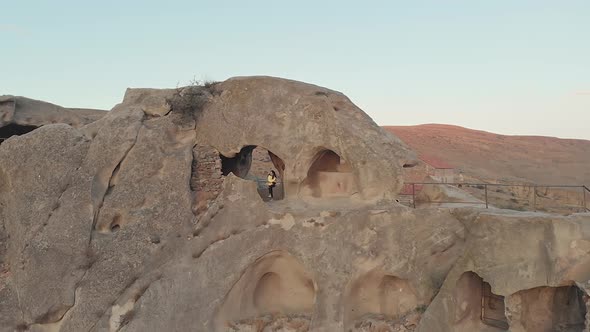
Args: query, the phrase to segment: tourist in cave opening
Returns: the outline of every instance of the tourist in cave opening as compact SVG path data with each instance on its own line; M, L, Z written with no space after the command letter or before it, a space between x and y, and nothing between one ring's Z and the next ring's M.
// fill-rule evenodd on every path
M269 198L273 199L273 188L276 186L277 180L276 174L274 170L271 170L268 174L267 179L267 183L269 194Z

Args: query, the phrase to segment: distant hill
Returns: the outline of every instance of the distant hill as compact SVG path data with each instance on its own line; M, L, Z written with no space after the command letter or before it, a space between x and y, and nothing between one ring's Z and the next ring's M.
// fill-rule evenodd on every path
M427 124L414 126L384 126L383 128L396 135L419 154L439 159L462 171L465 175L485 180L498 180L504 182L519 182L545 184L567 184L578 185L583 184L590 185L590 140L562 139L552 137L534 136L510 136L502 135L450 125Z

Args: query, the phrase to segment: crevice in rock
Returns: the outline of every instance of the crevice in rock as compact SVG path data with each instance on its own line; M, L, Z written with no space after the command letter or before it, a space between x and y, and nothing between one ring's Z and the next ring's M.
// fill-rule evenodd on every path
M136 311L135 305L144 294L147 290L152 284L154 282L161 279L161 275L156 276L148 279L147 282L141 283L142 282L137 282L133 284L127 289L121 293L132 297L120 308L123 312L118 317L118 325L114 331L118 331L130 322L134 316ZM130 308L126 309L124 305L130 304Z
M220 242L224 241L228 239L232 236L231 234L227 234L223 236L221 236L217 239L209 243L206 247L201 250L194 253L193 253L192 257L195 259L197 259L201 257L204 253L206 251L211 247L217 243ZM243 232L238 232L240 233L236 233L233 235L238 235Z
M261 227L267 227L267 223L263 223L254 227L242 229L241 230L235 229L222 235L218 236L215 240L210 242L203 248L193 253L192 258L196 259L200 258L209 248L218 243L226 240L234 236L237 236L245 232L255 230ZM192 234L197 233L198 237L202 231L208 226L208 224L197 230Z
M17 296L18 305L21 316L21 321L24 321L24 311L22 307L22 304L20 296L19 287L18 283L16 282L15 281L14 286L15 292ZM26 329L26 323L25 325L25 331ZM18 331L18 327L17 325L17 329Z
M111 177L110 177L106 193L105 192L105 197L111 194L111 193L113 189L117 183L118 176L120 169L122 163L131 149L129 149L126 153L123 158L117 165L113 171Z
M88 265L81 277L76 283L73 293L73 297L74 299L72 305L69 306L65 305L59 308L49 311L35 320L35 324L43 325L44 324L51 324L60 323L66 316L71 310L71 309L75 307L78 300L78 292L80 288L80 283L83 281L91 267L91 265Z
M125 160L130 152L135 146L138 140L139 135L143 124L144 118L141 119L141 124L137 131L133 142L125 152L122 157L114 168L111 172L108 180L108 184L103 193L99 193L100 195L98 202L94 208L94 213L92 226L91 230L90 243L93 238L93 234L100 215L100 211L102 207L107 196L111 193L112 189L116 182L117 177L120 170L121 165Z
M197 160L198 156L198 152L196 150L196 145L194 145L192 151L191 170L190 175L191 173L191 176L189 180L189 187L192 192L198 191L197 190L198 177L197 168L198 164Z
M41 224L36 225L34 229L31 230L31 234L30 238L33 239L42 231L44 227L48 225L50 220L54 213L56 211L60 208L62 199L64 195L69 188L71 183L66 183L60 194L53 204L53 206L51 210L48 214L46 221ZM58 308L52 309L47 312L39 317L36 318L34 323L41 324L52 323L60 320L71 307L63 306ZM14 285L21 314L21 318L24 322L24 311L21 304L19 288L17 282ZM29 247L29 243L26 243L23 247L20 252L20 256L23 257L25 250Z
M69 184L66 184L64 189L61 192L58 198L53 204L52 208L48 214L47 219L41 224L37 224L32 227L31 228L30 235L31 233L30 238L33 239L41 232L44 227L48 225L50 220L54 213L61 205L61 201L63 196L69 187ZM23 256L25 250L29 245L30 244L26 243L25 244L21 250L20 255Z
M145 119L145 115L140 119L141 123L136 132L133 142L125 152L122 157L110 173L108 180L108 184L101 193L98 193L100 197L93 205L93 218L92 225L90 229L90 233L87 250L87 253L91 253L91 245L94 238L94 231L100 215L100 211L104 203L106 197L110 194L115 183L122 164L124 162L131 151L135 146L138 140L140 132L143 127L143 123ZM87 254L87 265L84 273L76 284L77 285L74 291L74 303L64 314L60 320L64 318L67 314L76 304L76 294L79 288L80 283L83 281L96 260L96 256ZM93 329L100 319L95 322L95 323L89 330ZM97 181L96 177L93 181Z
M53 206L51 211L50 211L46 220L44 224L42 225L44 226L48 225L50 220L54 213L61 205L61 201L65 193L69 188L70 184L68 183L67 183L56 201L55 202Z
M119 304L123 304L122 309L130 300L132 305L125 313L120 316L119 326L114 330L117 331L129 322L135 312L135 305L151 285L162 278L162 274L159 272L150 272L151 274L142 279L134 278L128 282L127 286L123 289L112 303L114 305ZM95 331L98 324L109 311L112 311L113 306L111 305L106 308L94 323L87 331ZM169 261L164 260L161 264L157 265L152 271L157 271Z
M59 322L72 306L62 306L57 308L53 309L50 310L35 320L34 324L48 324L52 323Z
M417 162L407 162L409 163L405 163L401 166L404 168L412 168L418 165Z

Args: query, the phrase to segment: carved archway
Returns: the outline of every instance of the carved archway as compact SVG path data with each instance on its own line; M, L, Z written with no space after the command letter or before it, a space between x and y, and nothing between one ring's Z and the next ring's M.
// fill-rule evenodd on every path
M215 317L215 330L224 332L227 327L246 328L251 326L270 325L277 323L284 324L301 324L309 326L316 296L316 287L311 275L297 258L285 251L280 250L271 252L259 258L249 266L227 294Z
M307 176L302 185L301 195L304 196L317 198L340 197L350 197L356 190L356 186L351 166L335 152L328 149L321 149L314 157L308 171Z

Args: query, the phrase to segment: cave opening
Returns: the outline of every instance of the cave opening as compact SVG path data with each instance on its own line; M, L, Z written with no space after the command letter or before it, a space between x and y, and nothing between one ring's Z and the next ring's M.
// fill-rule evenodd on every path
M246 178L249 172L251 166L252 160L252 152L257 146L244 146L238 153L231 157L227 157L222 154L220 154L221 161L222 167L221 166L222 175L225 176L229 175L231 173L241 178Z
M282 159L272 152L262 147L253 145L249 145L242 148L238 153L233 156L229 157L220 154L222 175L226 176L232 173L236 176L248 180L256 182L258 193L265 202L271 200L270 194L267 183L267 176L270 171L274 171L277 176L276 184L272 190L272 200L280 200L284 199L284 193L283 178L285 169L285 165Z
M384 331L397 330L395 325L403 321L403 318L410 316L415 313L417 308L426 306L409 280L385 273L383 270L378 268L368 272L351 281L346 287L344 299L344 320L345 330L348 331L353 327L358 327L374 326L375 331Z
M335 152L326 148L316 153L308 170L307 177L303 183L303 196L310 196L315 198L336 197L350 197L356 190L354 179L351 166Z
M554 287L544 286L520 291L510 296L507 302L508 308L512 313L514 324L528 331L584 331L586 324L585 319L587 311L586 302L588 298L587 294L575 285Z
M298 258L285 251L277 250L266 254L250 264L230 289L218 310L215 319L215 325L221 330L228 326L240 327L249 331L275 330L270 327L285 324L289 325L294 324L300 327L296 331L308 331L316 299L317 288L311 274Z
M508 320L505 314L505 300L504 296L494 294L490 284L474 272L469 271L462 274L456 284L455 295L457 305L456 310L456 325L466 325L474 328L482 323L498 330L508 330L509 327Z
M7 125L0 128L0 143L9 138L16 135L16 136L25 134L30 132L38 128L37 126L27 125L20 125L12 123Z

